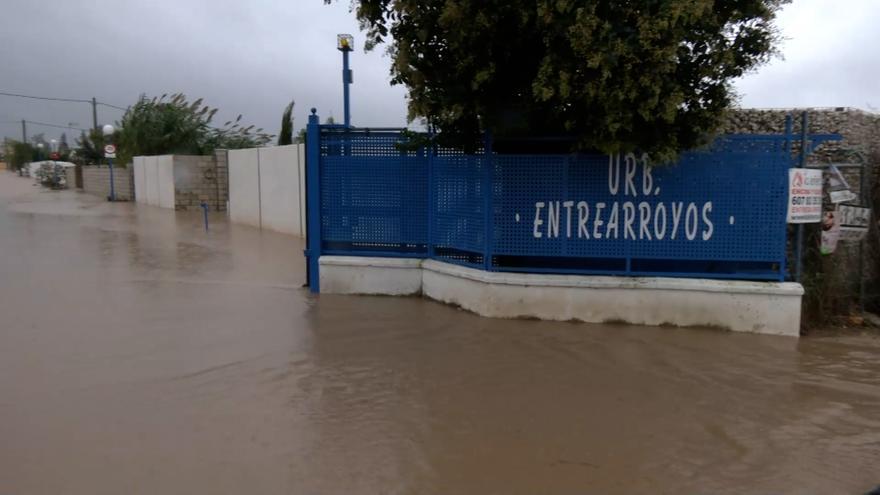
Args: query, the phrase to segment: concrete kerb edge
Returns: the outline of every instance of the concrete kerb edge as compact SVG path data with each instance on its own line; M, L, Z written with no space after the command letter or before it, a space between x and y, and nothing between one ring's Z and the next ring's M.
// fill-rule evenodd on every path
M589 322L622 321L635 324L693 326L714 326L736 331L795 336L799 335L802 285L794 283L728 281L719 280L530 274L489 272L432 260L338 256L322 256L319 260L322 292L340 294L421 295L490 317L526 317L550 320L576 320Z

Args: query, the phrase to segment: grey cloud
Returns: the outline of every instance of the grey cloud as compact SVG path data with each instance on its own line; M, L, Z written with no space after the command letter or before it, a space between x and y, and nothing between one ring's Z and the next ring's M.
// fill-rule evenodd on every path
M0 91L79 98L96 97L111 104L127 106L141 94L156 95L180 91L220 109L219 122L243 113L243 119L276 134L282 109L291 98L296 99L295 127L304 126L309 107L317 107L321 116L342 117L340 55L335 49L335 35L341 31L354 34L359 47L364 39L345 0L326 7L321 0L241 1L217 0L156 1L58 0L43 1L6 0L0 12ZM797 0L783 10L779 23L787 40L782 47L785 60L776 60L736 83L744 106L774 107L793 106L880 106L876 89L880 66L879 38L871 23L880 17L880 3L873 0L847 0L846 5L826 0ZM368 54L359 49L351 55L356 80L352 88L352 118L357 125L396 126L405 124L405 89L389 86L389 60L380 48ZM20 137L19 119L65 124L73 122L84 128L91 126L91 109L83 104L42 102L0 97L0 134ZM100 122L117 120L121 112L101 107ZM34 127L28 130L58 137L62 130Z

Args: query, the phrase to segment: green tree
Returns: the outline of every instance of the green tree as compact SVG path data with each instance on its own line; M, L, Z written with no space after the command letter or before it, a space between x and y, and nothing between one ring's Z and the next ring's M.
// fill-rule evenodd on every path
M16 171L29 162L36 161L38 153L37 149L29 143L12 140L8 140L7 146L8 154L6 158L10 169Z
M570 135L580 148L612 152L642 150L657 158L670 158L682 150L704 143L719 126L724 112L735 98L730 82L770 58L777 38L773 22L778 9L788 0L361 0L352 3L360 23L367 31L367 49L387 41L392 63L392 84L405 84L409 91L409 118L424 117L448 139L471 145L484 129L500 137L534 134Z
M282 117L281 129L278 138L278 145L288 145L293 143L293 116L292 114L295 102L291 101L285 108Z
M83 165L94 164L100 164L104 159L103 155L104 137L101 130L90 130L87 135L86 131L82 131L81 136L76 140L77 147L74 154L76 163Z
M151 98L142 95L136 103L128 108L117 127L121 128L114 140L118 147L119 163L128 163L133 156L144 155L176 154L210 154L216 149L236 149L261 146L271 141L272 136L263 132L262 128L255 129L253 125L243 127L240 114L234 121L228 121L220 127L213 127L211 123L218 109L205 106L201 98L190 103L182 93Z

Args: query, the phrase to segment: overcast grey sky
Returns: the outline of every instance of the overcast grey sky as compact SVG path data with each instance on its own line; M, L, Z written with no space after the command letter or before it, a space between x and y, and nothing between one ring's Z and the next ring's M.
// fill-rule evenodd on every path
M327 6L320 0L155 0L151 1L97 0L3 0L0 10L0 91L70 98L92 98L125 108L142 93L152 96L179 91L219 108L218 123L243 113L243 120L277 134L282 109L291 98L296 100L295 127L304 126L309 107L317 107L321 116L342 117L340 55L335 49L335 34L342 32L354 33L358 50L351 55L356 80L352 88L352 114L355 125L394 126L405 125L405 89L388 83L389 60L381 49L365 54L361 49L363 40L347 0ZM880 31L874 26L880 18L880 0L796 0L780 14L779 24L786 39L781 48L784 56L736 83L746 107L830 106L880 107ZM20 119L80 127L91 126L90 105L29 100L0 96L0 135L21 138ZM117 120L122 112L99 106L99 123ZM29 125L28 133L45 132L47 137L58 137L63 130Z

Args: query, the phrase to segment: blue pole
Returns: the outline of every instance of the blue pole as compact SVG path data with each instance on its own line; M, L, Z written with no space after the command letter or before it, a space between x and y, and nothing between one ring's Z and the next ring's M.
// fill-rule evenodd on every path
M316 114L316 109L312 108L307 127L306 152L306 184L307 228L307 248L306 252L308 276L308 284L312 293L320 293L319 270L319 260L321 252L320 169L320 133L319 118Z
M114 175L113 166L113 162L112 158L108 158L110 183L110 197L109 199L111 202L116 200L115 193Z
M349 87L352 79L349 67L349 49L342 49L343 57L343 82L344 96L344 125L348 128L351 124L350 111L350 91Z
M204 218L205 231L207 232L209 230L208 215L208 205L206 202L202 201L200 205L203 210Z
M785 136L783 152L786 160L785 178L784 179L787 189L788 187L788 169L792 166L791 154L793 139L793 119L791 114L787 114L785 120L784 132ZM787 275L787 245L783 251L780 274L780 281L784 281ZM784 238L787 244L788 227L787 223L784 223L785 231ZM783 222L785 222L785 218L783 216ZM781 213L784 215L787 213L783 212Z
M493 144L490 132L485 130L484 151L484 170L483 185L484 231L484 261L483 259L484 270L489 271L493 270L492 260L493 256L494 226L493 203L493 183L494 177L493 152L492 148Z
M795 279L796 282L801 282L803 271L803 256L804 234L804 224L798 224L797 231L797 237L795 249L796 264ZM799 160L799 167L804 168L806 164L808 129L808 115L806 111L803 111L801 117L801 138Z
M425 148L426 158L428 194L427 222L427 257L433 259L435 256L435 206L436 198L435 183L434 160L434 154L435 148L433 142L434 135L429 125L428 135L429 139L428 145Z

